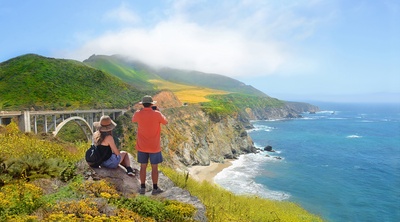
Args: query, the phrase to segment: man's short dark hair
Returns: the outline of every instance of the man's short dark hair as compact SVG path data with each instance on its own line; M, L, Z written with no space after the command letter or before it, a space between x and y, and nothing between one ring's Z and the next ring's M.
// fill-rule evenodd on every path
M154 104L148 103L143 103L142 105L147 108L148 107L150 107Z

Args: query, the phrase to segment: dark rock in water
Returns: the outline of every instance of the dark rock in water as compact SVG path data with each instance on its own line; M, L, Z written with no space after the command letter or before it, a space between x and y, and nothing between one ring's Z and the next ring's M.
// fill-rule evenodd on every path
M265 147L264 150L270 152L276 152L271 148L273 147L269 145Z
M282 159L282 158L278 156L279 157L273 157L276 159L280 159L278 160Z
M271 151L272 150L272 146L269 145L265 147L264 150L267 151Z
M311 112L308 113L310 114L316 114L316 112L315 111L311 111Z

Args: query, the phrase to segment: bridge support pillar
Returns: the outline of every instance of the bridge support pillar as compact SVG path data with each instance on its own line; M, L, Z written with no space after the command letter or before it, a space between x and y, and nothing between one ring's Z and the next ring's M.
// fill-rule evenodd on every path
M31 128L30 113L29 111L25 111L24 110L23 115L20 116L19 121L19 125L20 129L24 132L31 132Z

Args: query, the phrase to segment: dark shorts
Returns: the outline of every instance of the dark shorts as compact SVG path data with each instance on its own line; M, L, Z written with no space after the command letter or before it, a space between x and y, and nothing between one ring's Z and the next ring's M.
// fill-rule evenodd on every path
M117 155L113 153L110 158L102 163L101 166L108 168L117 168L121 160L121 156L119 155Z
M162 162L163 162L163 158L161 152L155 153L147 153L139 151L138 150L137 162L143 164L147 164L150 158L150 163L153 164L158 164Z

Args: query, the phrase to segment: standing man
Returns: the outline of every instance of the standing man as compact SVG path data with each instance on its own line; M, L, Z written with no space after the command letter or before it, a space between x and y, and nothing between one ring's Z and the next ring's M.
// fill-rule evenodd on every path
M132 118L133 123L138 123L137 137L136 146L138 153L137 157L140 164L140 175L141 187L139 191L140 194L145 194L146 190L145 184L146 180L146 171L149 159L151 164L151 174L153 185L152 196L163 192L163 190L158 187L158 164L163 161L160 142L161 140L160 136L161 132L161 124L165 125L169 122L165 117L154 104L156 103L151 96L147 95L143 97L141 103L144 107L143 109L136 111Z

